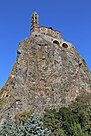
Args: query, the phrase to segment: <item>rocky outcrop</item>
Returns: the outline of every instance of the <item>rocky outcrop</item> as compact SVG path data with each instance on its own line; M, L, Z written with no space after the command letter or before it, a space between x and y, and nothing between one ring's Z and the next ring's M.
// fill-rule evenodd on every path
M31 110L40 114L40 115L48 108L55 108L57 109L62 106L66 106L70 104L73 101L75 101L76 97L82 95L86 94L91 93L91 74L85 63L84 59L80 56L76 50L73 45L67 42L63 41L59 44L55 43L57 42L52 43L48 41L41 36L37 36L37 37L28 38L19 44L19 47L17 53L17 59L14 66L9 78L5 85L2 89L0 93L0 116L4 115L8 113L12 116L16 115L17 114L26 110Z

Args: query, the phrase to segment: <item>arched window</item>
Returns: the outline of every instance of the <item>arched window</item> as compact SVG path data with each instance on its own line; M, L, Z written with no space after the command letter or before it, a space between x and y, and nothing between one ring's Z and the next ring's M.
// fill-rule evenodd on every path
M63 42L62 47L67 48L68 48L68 46L65 42L64 44Z
M59 45L59 43L56 39L55 41L54 39L53 44L55 44Z

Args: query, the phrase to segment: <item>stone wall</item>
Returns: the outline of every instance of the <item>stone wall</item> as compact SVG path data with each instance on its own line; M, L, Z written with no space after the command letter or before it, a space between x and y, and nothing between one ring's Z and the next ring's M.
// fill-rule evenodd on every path
M60 39L61 39L61 33L58 31L51 29L53 28L43 27L34 27L32 31L33 32L38 32L42 34L48 35L55 38Z

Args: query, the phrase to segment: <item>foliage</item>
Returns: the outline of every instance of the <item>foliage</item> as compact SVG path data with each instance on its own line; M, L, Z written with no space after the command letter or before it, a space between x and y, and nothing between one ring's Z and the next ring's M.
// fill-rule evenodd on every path
M32 114L30 118L25 122L21 121L20 122L19 124L14 123L10 118L5 119L1 125L0 128L0 136L49 136L50 132L47 128L44 128L43 123L43 122L39 120L38 116L37 116L34 114Z
M72 105L69 106L71 107L63 107L58 110L60 111L52 110L48 110L45 114L42 120L43 120L45 126L51 130L51 135L54 136L91 136L91 106L90 102L91 100L91 96L87 96L80 98L80 97L76 99L76 103L75 101Z
M16 130L16 125L10 120L11 119L7 117L7 119L2 120L1 124L0 125L0 136L16 136L18 134Z
M25 125L26 131L28 133L32 134L33 136L37 135L35 136L48 136L50 132L46 127L44 130L43 123L43 122L39 120L38 116L36 116L33 114L30 119L29 119ZM26 136L27 136L27 135L26 134Z
M30 111L25 111L19 114L15 115L14 119L16 123L22 122L26 122L31 116L32 115L32 111L28 110Z
M42 119L40 120L38 116L34 114L33 115L30 111L28 112L26 111L18 115L16 115L15 120L17 121L13 121L8 117L0 123L0 136L91 136L91 96L80 97L79 96L73 104L68 107L63 107L58 110L58 111L54 109L55 110L47 110Z

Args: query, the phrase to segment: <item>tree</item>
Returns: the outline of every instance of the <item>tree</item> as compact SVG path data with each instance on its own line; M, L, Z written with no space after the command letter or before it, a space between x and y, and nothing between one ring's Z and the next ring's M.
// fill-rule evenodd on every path
M25 124L26 136L49 136L50 132L47 128L44 128L42 120L41 122L39 118L37 115L34 114L30 117L32 118L29 118L27 122Z
M21 121L17 124L10 119L9 117L3 121L2 125L1 123L0 132L0 136L49 136L50 132L46 127L45 129L42 120L41 122L38 116L34 114L32 114L30 118L25 122Z
M2 125L0 127L0 136L17 136L18 132L17 134L17 129L15 123L13 122L12 121L8 116L7 119L4 119Z

